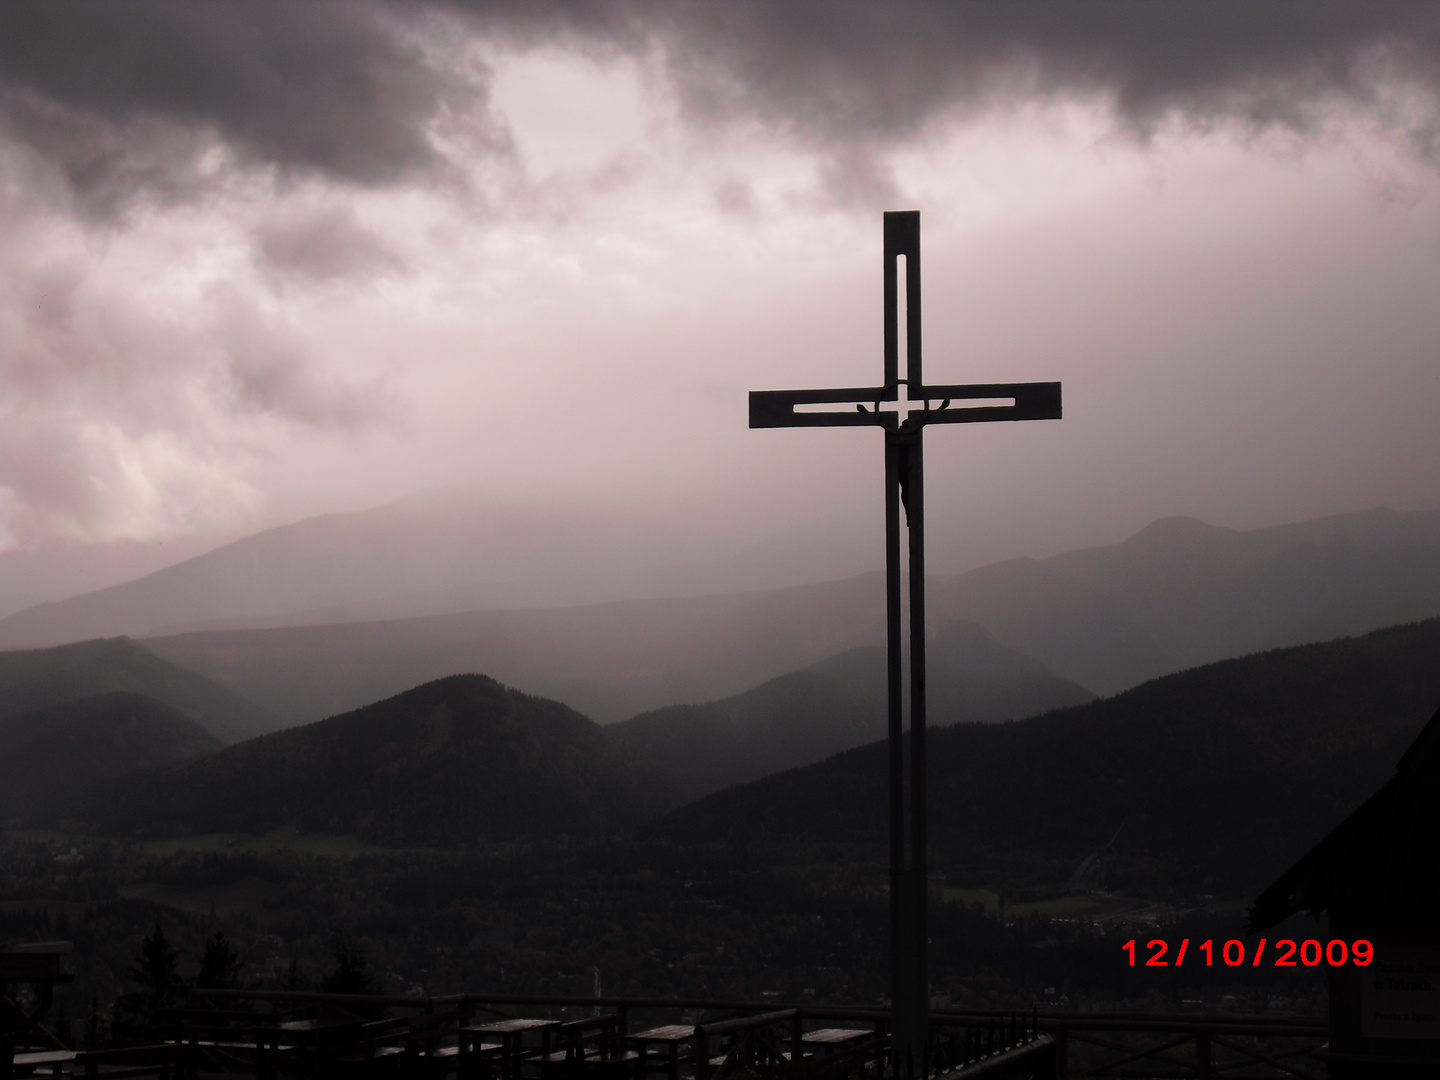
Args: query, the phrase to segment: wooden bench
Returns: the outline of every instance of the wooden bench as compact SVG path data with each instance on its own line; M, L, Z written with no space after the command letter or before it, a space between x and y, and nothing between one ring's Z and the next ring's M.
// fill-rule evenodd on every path
M156 1077L160 1080L173 1080L184 1070L186 1048L180 1044L167 1042L151 1045L76 1052L73 1061L73 1075L91 1080L121 1080L125 1078Z
M407 1017L408 1030L406 1036L404 1070L409 1077L444 1078L453 1068L458 1074L461 1049L460 1030L470 1022L472 1014L468 1007L440 1012L429 1012Z
M285 1015L247 1010L223 1010L205 1007L188 1007L163 1011L159 1018L161 1029L168 1041L183 1044L189 1051L187 1063L191 1071L209 1071L208 1066L218 1066L218 1071L235 1071L230 1066L236 1057L246 1059L257 1073L263 1071L261 1061L265 1041L260 1031L286 1019Z
M814 1048L823 1057L860 1046L875 1039L876 1034L873 1028L865 1029L841 1028L823 1028L804 1033L802 1039L803 1045Z
M640 1061L637 1067L643 1076L654 1068L665 1072L669 1080L679 1080L679 1072L683 1057L680 1051L681 1046L694 1038L694 1026L678 1025L665 1025L628 1036L627 1042L639 1048ZM651 1047L662 1047L662 1052L652 1056Z
M745 1072L791 1060L797 1055L803 1056L800 1013L791 1008L699 1025L694 1030L695 1080L715 1080L733 1071ZM721 1043L729 1039L729 1050L721 1056L712 1057L712 1052L719 1050ZM793 1051L788 1059L785 1053L786 1042Z
M23 1051L15 1053L13 1057L14 1074L28 1076L47 1069L52 1075L61 1076L75 1059L76 1052L68 1050L45 1050L43 1051Z
M405 1018L390 1018L360 1024L348 1038L323 1049L320 1055L321 1070L327 1075L349 1077L358 1076L366 1078L377 1077L397 1071L406 1050L406 1043L409 1032L409 1021Z
M541 1058L541 1078L555 1076L573 1076L585 1071L622 1075L637 1071L642 1055L625 1044L625 1018L617 1013L582 1019L561 1024L555 1029L554 1038L557 1049Z
M257 1059L256 1072L258 1080L274 1080L282 1071L297 1071L314 1076L320 1073L328 1056L353 1045L364 1022L351 1018L315 1018L292 1020L256 1028L254 1032Z
M501 1070L502 1058L505 1048L503 1043L472 1026L466 1024L457 1031L457 1080L494 1080Z
M488 1068L493 1062L498 1061L501 1076L506 1080L520 1080L522 1063L527 1057L524 1041L526 1034L537 1034L541 1045L527 1056L543 1058L552 1052L551 1037L554 1029L560 1026L560 1021L525 1018L512 1018L461 1028L462 1032L482 1047L499 1044L492 1057L489 1052L467 1055L462 1051L462 1058L470 1057L466 1063L467 1069ZM478 1075L467 1070L466 1076Z

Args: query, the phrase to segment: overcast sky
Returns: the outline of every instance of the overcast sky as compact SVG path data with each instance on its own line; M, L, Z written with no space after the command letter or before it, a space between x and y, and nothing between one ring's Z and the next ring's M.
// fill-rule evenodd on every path
M372 506L426 487L472 484L501 506L583 506L619 517L682 522L715 537L715 552L765 543L879 553L881 449L875 430L747 431L747 389L875 383L880 371L881 211L918 207L923 219L926 375L933 381L1063 380L1063 422L933 429L927 440L935 569L1117 540L1155 518L1179 513L1244 528L1375 506L1440 508L1440 7L1411 3L804 3L48 2L0 6L0 548L35 553L164 541L176 553L308 514Z

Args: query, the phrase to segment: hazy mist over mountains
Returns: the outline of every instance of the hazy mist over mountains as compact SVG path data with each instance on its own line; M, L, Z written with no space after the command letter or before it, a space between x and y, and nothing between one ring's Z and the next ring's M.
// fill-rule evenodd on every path
M932 869L954 880L990 882L989 887L1042 886L1056 891L1083 858L1123 831L1105 857L1105 885L1146 895L1254 894L1382 784L1440 702L1440 619L1357 637L1253 655L1169 675L1111 698L1006 725L963 724L932 732L929 747ZM885 836L886 745L877 742L815 764L720 792L673 811L649 831L693 843L728 843L743 849L771 842L883 845Z
M72 644L0 652L0 719L33 788L85 741L89 762L60 787L73 792L156 763L184 760L223 744L242 744L230 758L257 776L280 767L284 746L310 747L314 735L254 743L268 731L325 720L335 754L347 754L335 733L361 730L344 717L375 716L400 755L424 773L428 728L488 701L494 717L561 716L572 734L609 724L597 750L653 808L677 805L883 740L886 716L883 575L871 573L779 589L616 601L589 605L459 610L485 588L528 589L534 578L505 579L507 565L561 564L583 535L560 533L542 551L526 550L546 528L485 518L476 507L421 499L360 515L326 517L258 535L120 586L22 612L0 623L8 642L48 634L90 636ZM929 698L931 724L993 723L1067 711L1161 676L1231 657L1367 632L1440 615L1440 513L1374 510L1244 533L1182 517L1160 520L1118 544L1039 559L1014 559L930 582ZM249 818L211 825L216 829L278 828L308 782L301 767L280 806L250 805ZM206 620L281 624L196 630L137 639L97 635ZM1422 634L1364 641L1410 641L1400 680L1409 685L1436 624ZM165 819L140 782L126 798L139 822ZM423 699L423 724L406 735L407 703ZM569 744L551 733L540 740L563 757ZM322 600L332 621L305 626ZM184 774L199 778L230 767L206 764ZM340 816L357 828L360 802ZM211 797L201 780L188 800ZM433 613L389 618L374 615L417 610ZM173 828L201 828L177 817Z
M99 780L161 762L183 759L224 744L245 743L289 724L211 679L160 657L143 643L114 637L43 649L0 652L0 724L8 715L31 742L20 741L28 795L0 805L0 816L22 813L37 792L52 787L74 793ZM669 705L611 726L605 740L622 764L643 771L655 806L675 804L882 738L886 732L885 653L881 647L859 646L724 699L698 705ZM1091 700L1091 692L990 639L979 626L952 622L941 627L931 645L931 693L935 722L1012 720ZM272 688L283 705L295 705L294 667L263 655L257 669L271 674ZM381 696L395 724L430 722L405 703L420 700L407 692ZM357 674L321 686L353 694L372 685ZM75 732L87 739L88 768L73 769ZM380 675L403 678L404 659L417 666L413 652ZM403 643L410 621L377 625L400 634L393 644ZM427 685L482 677L449 675L420 681ZM95 703L124 698L124 715ZM443 647L427 662L442 665L454 659ZM361 651L361 659L380 663L380 653ZM512 701L526 696L504 687ZM582 727L595 723L575 713ZM334 680L334 664L323 672Z
M593 569L617 549L612 538L484 515L478 505L430 495L355 515L330 515L262 533L123 585L23 611L0 622L0 642L11 648L125 634L145 638L155 655L212 680L289 725L334 715L453 673L481 672L530 693L559 699L600 722L616 722L659 707L718 701L844 652L883 644L883 580L878 572L780 589L624 600L581 606L542 606L565 591L537 567L573 567L586 549ZM960 652L1000 648L1033 661L1038 670L1095 693L1110 694L1171 671L1268 648L1322 640L1440 614L1440 512L1399 513L1379 509L1244 533L1186 518L1164 519L1117 544L1038 559L1013 559L931 582L929 611L934 635L955 623L977 628ZM587 579L627 593L644 592L634 573L654 553L636 549L630 569L613 562ZM959 717L942 696L935 701L938 718ZM978 661L958 659L959 667L995 674ZM185 625L226 628L167 633Z
M667 778L677 798L690 799L765 775L826 758L832 754L887 737L886 652L881 646L860 646L800 670L779 676L743 693L705 704L672 705L644 713L611 726L608 732L654 773ZM1053 674L1044 665L996 643L978 625L948 622L937 631L927 650L927 673L931 723L948 724L959 720L987 723L1021 719L1094 699L1083 686Z
M363 852L378 860L417 860L413 888L444 891L444 859L501 858L505 890L545 863L541 851L571 851L610 874L617 858L649 881L657 872L696 880L757 853L828 876L847 865L871 896L885 836L886 719L882 576L873 573L782 589L304 625L202 630L144 638L114 637L0 652L0 817L14 837L40 827L74 845L119 841L114 850L175 852L163 866L199 859L247 898L239 910L273 912L268 856L324 875L346 861L295 853ZM946 882L938 913L953 912L956 888L1044 904L1196 904L1255 893L1386 777L1440 695L1440 514L1374 511L1244 533L1181 517L1159 521L1119 544L1042 559L1014 559L930 582L929 662L931 867ZM299 889L286 902L313 916L331 904ZM174 610L215 598L158 588ZM209 580L204 557L183 568L191 585ZM133 583L139 597L168 583L163 573ZM162 881L124 884L124 889L176 889ZM281 574L300 582L304 566L291 559ZM69 605L67 619L88 615L84 597ZM503 906L484 925L512 925Z
M261 532L116 586L28 609L0 622L0 646L47 645L93 637L140 636L206 627L297 625L402 617L496 607L541 607L647 596L693 595L840 576L875 562L861 538L840 532L826 550L801 558L780 538L753 546L663 517L617 516L583 505L542 508L488 499L469 488L426 491L370 510L318 516Z
M0 653L0 720L105 695L122 694L138 696L187 717L217 743L234 743L278 728L280 720L239 695L190 670L170 664L136 642L121 638L92 640L44 650L29 650Z
M448 676L341 715L215 750L215 740L176 711L137 695L113 694L0 723L0 748L32 765L28 784L60 777L60 751L83 766L66 777L68 798L23 807L31 820L116 838L229 837L240 843L283 829L352 837L397 848L435 849L495 840L635 836L665 839L684 849L880 851L885 838L886 747L841 681L812 670L794 673L712 707L673 707L604 728L560 703L520 693L483 676ZM930 750L933 867L952 881L1054 894L1089 853L1106 846L1105 880L1113 887L1177 900L1203 892L1240 896L1263 885L1388 776L1440 696L1440 618L1356 637L1258 654L1190 669L1120 694L1005 724L963 723L935 729Z
M479 674L516 693L561 703L586 721L609 725L610 746L651 786L658 804L675 805L877 741L885 736L884 586L878 572L786 588L569 606L496 608L378 619L360 614L463 606L474 597L477 564L498 584L535 534L447 508L450 529L437 535L408 528L435 506L422 500L356 516L332 516L265 533L120 586L22 612L0 624L9 641L47 632L93 635L71 644L0 652L0 717L19 717L20 732L48 722L57 734L24 744L31 759L85 733L107 750L81 773L93 780L367 708L454 675ZM929 699L932 726L1019 720L1081 705L1182 669L1280 647L1351 636L1440 614L1440 513L1375 510L1243 533L1187 518L1162 519L1119 544L1039 559L1014 559L930 582ZM286 605L275 626L197 630L142 638L93 636L171 621L265 622L254 610ZM318 601L365 595L381 581L434 588L365 599L327 609L333 621L305 626ZM488 545L493 560L467 560L465 552ZM505 587L523 591L528 580L519 575Z
M380 842L421 846L552 832L606 832L637 825L663 804L652 777L644 777L596 724L561 704L524 695L481 676L458 676L435 681L343 716L244 742L184 766L114 781L86 802L61 812L114 834L158 833L266 832L296 818L305 831L358 834Z

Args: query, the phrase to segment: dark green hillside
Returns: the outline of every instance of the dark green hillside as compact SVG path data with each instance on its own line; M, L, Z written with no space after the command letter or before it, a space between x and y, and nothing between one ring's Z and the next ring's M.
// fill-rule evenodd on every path
M1057 709L1094 701L1095 695L1075 682L1050 673L987 674L955 666L943 657L927 660L928 710L931 725L944 726L960 722L995 723L1026 718ZM824 676L871 702L877 716L876 738L884 734L885 727L887 655L882 647L859 647L813 666L809 671Z
M0 717L18 715L53 705L116 691L138 694L163 702L194 720L223 743L231 743L276 729L278 720L234 692L200 675L169 662L126 637L86 641L52 648L0 652Z
M931 832L934 869L958 884L1041 891L1059 889L1085 857L1122 830L1106 861L1107 886L1156 896L1249 895L1271 880L1392 774L1396 760L1440 702L1440 619L1348 639L1254 655L1168 676L1109 699L1005 725L966 724L932 731L930 739ZM820 763L716 794L670 814L651 828L658 834L675 838L753 843L764 839L857 846L884 843L885 747L876 743Z
M886 653L882 647L864 646L846 651L805 669L777 677L741 694L703 705L679 705L653 710L606 728L652 771L673 783L677 803L789 768L810 763L884 737L886 729ZM937 726L963 719L987 723L1030 716L1094 699L1090 691L1049 671L1042 663L999 644L975 624L942 623L930 645L930 715Z
M884 737L885 717L869 699L816 672L798 671L773 679L745 693L710 704L669 706L609 726L606 731L656 774L671 784L676 803L794 766L819 760L837 751Z
M114 692L68 702L30 713L0 719L0 819L27 815L66 803L98 782L118 775L197 756L221 746L215 737L169 705L138 694Z
M481 675L444 678L347 714L255 739L190 763L120 779L104 787L77 808L75 824L109 836L157 836L226 832L263 833L294 820L302 830L357 835L375 842L399 846L425 846L530 835L593 834L631 827L643 818L655 798L639 773L599 726L560 703L523 695Z

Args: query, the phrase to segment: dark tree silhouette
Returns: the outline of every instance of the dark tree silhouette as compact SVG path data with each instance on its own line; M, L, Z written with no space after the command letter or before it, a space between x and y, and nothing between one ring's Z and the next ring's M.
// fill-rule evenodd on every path
M103 1021L98 998L92 997L90 1010L85 1022L82 1048L91 1051L99 1049L101 1045Z
M372 982L368 970L368 958L362 944L342 931L332 938L332 952L335 962L334 970L322 978L319 988L322 993L371 994L380 992L378 985Z
M178 973L179 954L166 937L160 924L156 923L152 934L142 940L140 953L126 973L127 978L141 987L140 991L123 995L117 1001L117 1017L128 1034L148 1038L154 1035L158 1027L160 1011L180 1003L186 989Z
M240 987L240 971L243 966L243 961L222 932L218 931L205 944L201 960L200 970L194 984L197 989L233 989Z
M310 980L301 967L298 958L292 958L280 980L280 990L292 992L302 992L312 989Z

